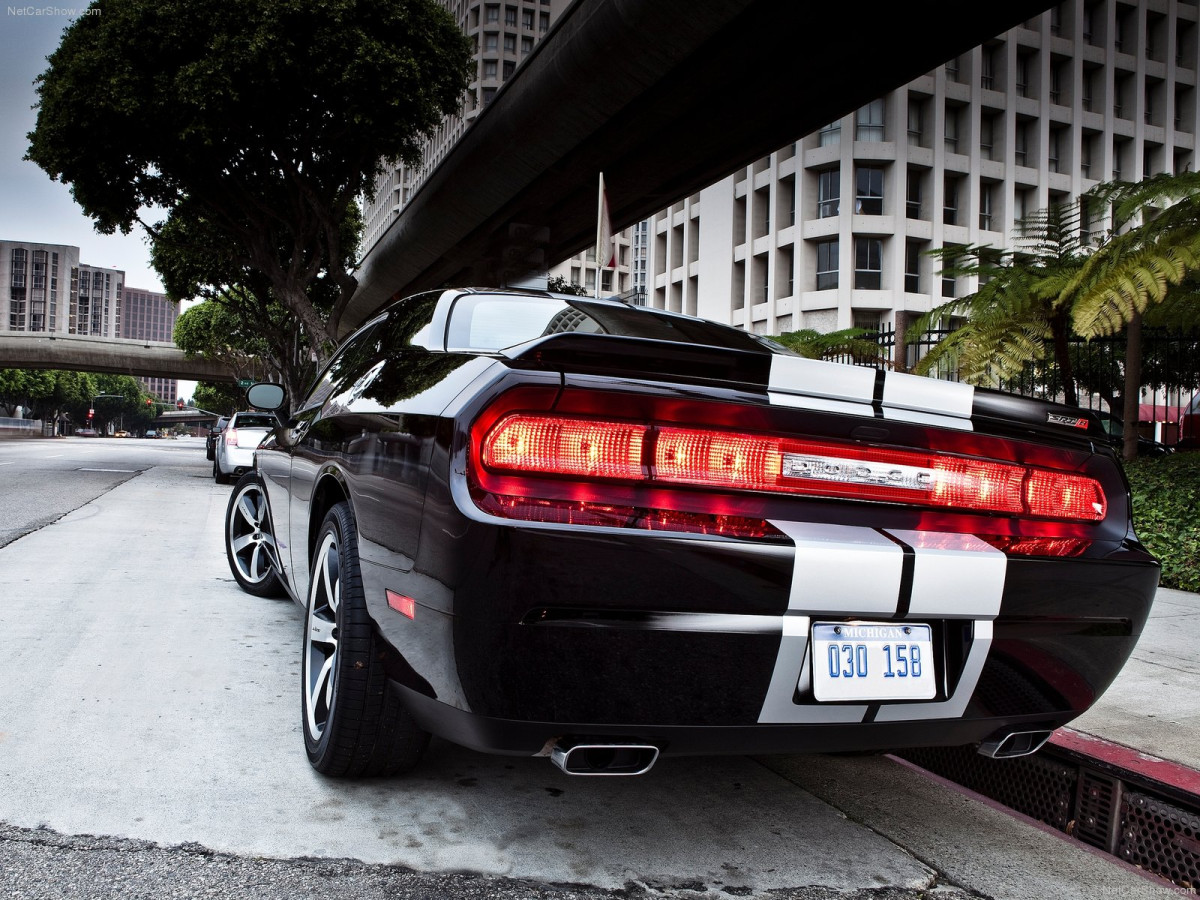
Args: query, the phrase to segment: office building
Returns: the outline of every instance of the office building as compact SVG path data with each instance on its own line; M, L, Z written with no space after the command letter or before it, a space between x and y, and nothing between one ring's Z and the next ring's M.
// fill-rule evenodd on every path
M164 293L126 286L123 293L121 328L121 338L149 341L172 342L174 325L179 313L179 303L168 299ZM138 379L146 391L162 400L174 403L178 394L178 384L177 379L154 377Z
M89 335L95 337L117 338L121 333L121 311L124 282L124 271L80 263L71 273L71 295L68 330L68 334Z
M1198 102L1197 4L1175 0L1069 0L656 214L650 221L647 291L650 305L698 315L769 335L806 327L826 331L854 326L903 328L912 317L977 287L968 279L943 279L927 249L966 244L1011 248L1014 221L1035 210L1074 200L1098 182L1194 169ZM1104 224L1093 210L1092 229Z
M79 263L79 248L65 245L3 240L0 244L0 285L4 286L4 308L0 316L0 330L57 334L68 334L72 301L72 282Z

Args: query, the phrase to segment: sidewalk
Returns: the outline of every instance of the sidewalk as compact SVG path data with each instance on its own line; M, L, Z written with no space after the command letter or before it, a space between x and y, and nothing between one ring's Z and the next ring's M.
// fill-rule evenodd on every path
M1200 771L1200 594L1160 588L1145 628L1130 659L1114 682L1091 709L1067 726L1072 730L1131 748L1143 754L1164 759Z

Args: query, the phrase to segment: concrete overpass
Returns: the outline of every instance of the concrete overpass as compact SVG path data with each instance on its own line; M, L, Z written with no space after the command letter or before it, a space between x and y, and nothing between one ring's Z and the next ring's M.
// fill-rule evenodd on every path
M577 0L474 122L363 261L356 273L360 283L342 324L347 331L396 297L446 284L497 284L530 271L540 254L548 264L577 253L595 241L597 172L604 171L614 227L624 227L664 208L745 165L880 96L1054 5L1048 0L966 5L957 0L928 0L922 3L805 2L790 0Z
M59 369L99 373L214 382L235 382L236 376L219 363L198 358L190 359L171 343L38 333L0 332L0 368Z

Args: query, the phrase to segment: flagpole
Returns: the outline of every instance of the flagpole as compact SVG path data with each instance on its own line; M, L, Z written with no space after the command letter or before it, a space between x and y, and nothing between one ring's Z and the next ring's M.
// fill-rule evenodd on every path
M605 232L610 230L607 226L607 219L608 213L603 172L599 172L597 231L595 253L597 268L595 286L595 297L598 301L601 296L602 274L602 255Z

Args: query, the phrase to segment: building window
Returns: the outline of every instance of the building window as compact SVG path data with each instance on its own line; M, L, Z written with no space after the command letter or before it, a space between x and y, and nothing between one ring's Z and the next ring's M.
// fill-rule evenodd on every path
M516 35L506 34L503 41L504 51L507 54L515 54L516 50Z
M910 97L908 104L908 145L913 146L923 146L924 132L924 114L925 100Z
M818 173L818 218L824 218L838 215L840 210L840 169L832 169Z
M859 166L856 172L856 194L855 213L865 215L883 215L883 170L879 168Z
M947 105L945 112L944 135L945 133L945 147L947 152L954 153L959 153L959 148L958 140L959 136L959 125L960 111L959 107Z
M497 75L497 64L495 60L484 60L482 63L482 79L495 79Z
M1021 166L1028 166L1029 144L1029 135L1030 125L1028 121L1017 123L1014 135L1014 164Z
M494 33L485 33L484 44L484 48L485 52L497 52L498 46L498 34Z
M943 298L952 298L956 296L956 279L950 270L957 265L957 261L954 257L948 256L942 259L942 263L941 294Z
M534 14L532 10L524 10L522 17L522 25L525 30L532 31L534 26ZM514 19L513 25L516 25L515 18Z
M490 4L485 7L485 21L488 23L499 23L500 10L498 4Z
M909 169L906 194L906 217L910 219L922 219L922 183L923 177L919 171Z
M882 239L876 238L857 237L855 241L855 274L854 285L855 289L876 290L880 289L882 280Z
M997 115L986 115L981 118L980 123L980 152L983 159L991 160L995 158L995 149L994 144Z
M943 223L947 225L958 225L958 176L947 174L944 181L944 198Z
M868 331L877 332L882 331L882 313L878 311L853 310L852 313L852 328Z
M533 45L533 38L528 36L523 36L521 39L521 50L522 54L526 54L532 51Z
M515 70L515 62L511 61L504 61L502 70L503 74L503 79L506 80L512 76Z
M822 290L838 288L839 241L836 239L817 242L816 290Z
M516 27L517 23L517 9L513 6L507 6L505 10L505 25L509 27Z
M819 146L826 146L835 145L840 143L841 122L837 120L821 128L819 134Z
M856 128L855 139L859 141L885 141L885 103L883 99L877 99L866 105L859 108L856 114Z
M1050 172L1057 173L1061 171L1060 166L1060 154L1062 139L1062 129L1053 129L1049 132L1047 152L1048 168Z
M906 243L905 254L905 291L909 293L920 293L920 273L921 243L909 239Z
M993 208L995 184L980 184L979 211L979 229L989 231L993 230Z
M485 87L482 92L482 101L485 106L493 100L497 89L493 87Z
M985 90L995 90L995 77L997 48L993 47L984 47L982 54L981 61L980 84L981 88Z
M539 33L545 34L549 29L549 24L550 18L548 13L543 12L539 14Z
M958 83L960 79L960 71L958 57L946 62L944 67L947 82Z
M1031 54L1023 53L1018 55L1016 60L1015 85L1017 95L1021 97L1028 97L1030 92L1030 60Z

